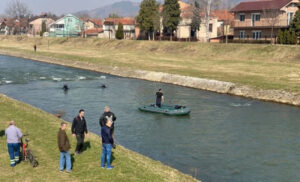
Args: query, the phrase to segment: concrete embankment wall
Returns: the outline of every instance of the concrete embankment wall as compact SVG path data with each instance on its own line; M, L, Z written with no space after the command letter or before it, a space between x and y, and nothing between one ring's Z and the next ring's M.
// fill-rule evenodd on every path
M293 93L280 90L265 90L261 89L251 88L247 86L242 86L229 82L225 82L213 80L191 77L165 73L149 71L124 69L123 68L102 66L97 64L68 60L60 60L52 58L41 56L26 55L21 53L17 53L8 51L0 50L0 54L5 55L20 57L37 61L60 65L83 69L124 77L141 79L151 81L173 84L183 86L215 92L224 94L228 94L267 101L293 105L300 106L300 95Z

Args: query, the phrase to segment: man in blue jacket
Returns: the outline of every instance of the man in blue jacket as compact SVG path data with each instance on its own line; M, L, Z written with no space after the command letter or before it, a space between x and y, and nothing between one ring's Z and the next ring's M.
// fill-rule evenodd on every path
M105 166L105 160L106 158L107 165L107 169L113 169L114 167L110 165L111 159L111 155L112 147L114 143L114 141L111 132L112 121L111 120L107 120L106 125L102 127L101 127L102 145L102 149L101 164L101 168L104 168Z

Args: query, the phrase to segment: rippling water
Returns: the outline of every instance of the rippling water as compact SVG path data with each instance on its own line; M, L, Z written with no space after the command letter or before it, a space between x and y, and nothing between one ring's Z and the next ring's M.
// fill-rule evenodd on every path
M182 172L190 174L204 182L211 181L228 181L265 182L300 181L300 125L299 121L300 115L299 108L290 106L252 100L177 86L134 79L121 78L109 75L42 63L35 62L13 57L0 56L0 92L24 102L31 104L44 110L53 113L64 110L66 114L63 119L71 121L80 108L85 108L89 131L90 130L100 135L100 128L98 121L105 105L110 105L118 118L116 122L116 134L117 142L126 147L176 168ZM180 117L173 117L141 112L137 109L139 105L154 102L154 93L159 88L163 88L167 103L186 105L192 109L190 116ZM63 83L67 83L71 89L65 94L62 89ZM100 89L101 84L106 84L108 89Z

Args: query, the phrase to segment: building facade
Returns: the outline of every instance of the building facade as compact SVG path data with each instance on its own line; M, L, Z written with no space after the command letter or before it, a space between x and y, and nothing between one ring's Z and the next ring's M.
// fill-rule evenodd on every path
M49 32L50 26L50 24L54 23L54 20L50 18L39 18L35 20L34 20L29 23L29 31L28 33L34 36L36 35L40 35L41 30L42 32L42 26L44 22L46 26L46 32Z
M135 31L136 29L136 21L134 18L130 18L126 17L128 18L107 18L104 20L103 27L103 38L114 39L116 38L116 31L117 33L119 23L122 23L123 25L124 39L136 39Z
M84 30L84 24L82 20L75 16L71 14L69 14L51 24L50 25L50 29L49 36L52 37L73 37L80 36L82 31Z
M259 1L252 1L242 2L232 9L232 11L234 14L234 25L233 23L234 31L234 39L260 40L272 40L272 41L276 39L278 30L281 29L288 28L298 8L297 4L299 3L299 0L261 0Z
M178 2L180 6L181 14L181 20L177 26L176 35L178 39L186 39L190 38L194 36L198 40L203 42L207 41L207 37L209 39L214 38L218 36L218 19L212 12L208 20L206 18L203 13L200 14L201 18L201 23L199 28L196 32L192 32L191 27L192 20L193 16L193 6L180 0ZM207 33L207 29L208 27L208 31ZM206 22L209 21L208 23ZM208 25L209 27L206 26Z

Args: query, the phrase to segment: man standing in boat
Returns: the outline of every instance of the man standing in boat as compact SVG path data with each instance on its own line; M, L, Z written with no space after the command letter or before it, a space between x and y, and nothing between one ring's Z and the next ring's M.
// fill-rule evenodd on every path
M158 89L160 90L156 93L156 106L160 108L163 102L164 102L164 98L162 89Z

